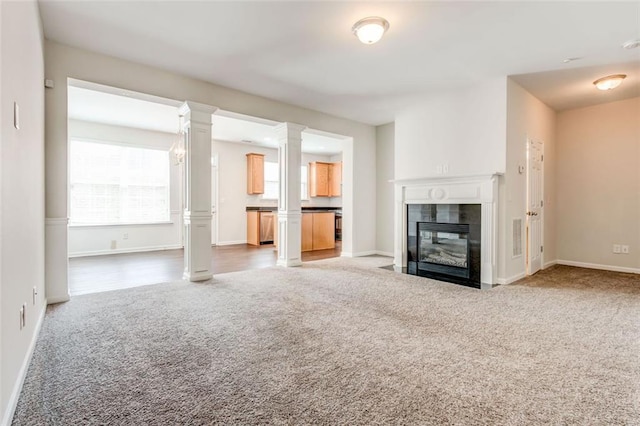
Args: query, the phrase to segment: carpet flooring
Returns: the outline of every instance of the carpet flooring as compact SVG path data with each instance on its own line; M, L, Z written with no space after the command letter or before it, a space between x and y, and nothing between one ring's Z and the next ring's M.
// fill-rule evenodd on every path
M532 424L640 425L640 276L556 266L517 283L483 291L379 269L389 258L373 257L355 259L334 259L305 263L302 268L271 268L218 275L203 284L176 282L75 297L70 302L49 307L12 425L327 424L519 425Z

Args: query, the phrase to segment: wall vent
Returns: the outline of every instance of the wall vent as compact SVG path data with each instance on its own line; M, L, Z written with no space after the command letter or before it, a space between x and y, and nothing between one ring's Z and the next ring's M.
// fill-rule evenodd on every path
M514 218L512 224L512 239L513 245L512 243L513 251L512 256L515 257L521 256L523 253L522 228L522 218Z

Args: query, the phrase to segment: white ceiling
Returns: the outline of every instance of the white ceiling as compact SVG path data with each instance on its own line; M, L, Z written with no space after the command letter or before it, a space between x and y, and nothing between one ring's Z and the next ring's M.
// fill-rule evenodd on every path
M640 61L640 49L628 50L620 48L623 42L640 37L640 1L543 2L539 1L468 2L330 1L321 2L219 1L184 2L176 1L75 1L39 0L46 38L62 43L146 64L251 93L375 125L393 121L395 114L410 98L503 76L559 71L568 84L577 84L585 78L576 68ZM381 15L390 22L390 29L381 42L370 46L359 43L350 30L353 23L368 15ZM544 95L554 109L566 103L582 105L582 101L568 100L559 92ZM532 77L522 78L533 88L544 86ZM582 57L580 61L564 64L563 58ZM593 97L584 97L584 102L599 101Z
M176 133L178 129L178 110L176 102L142 95L134 92L74 80L68 89L68 117L72 119L171 133ZM278 123L221 111L212 116L212 138L218 140L250 144L264 147L277 148L278 144L275 138L274 128ZM309 129L303 132L302 152L323 155L334 155L342 152L345 138L340 136Z

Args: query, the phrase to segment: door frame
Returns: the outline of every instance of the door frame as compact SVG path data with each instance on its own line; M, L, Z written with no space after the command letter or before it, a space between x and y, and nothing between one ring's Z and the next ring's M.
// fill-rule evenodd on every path
M215 189L212 184L212 192L216 193L211 199L211 205L212 209L215 205L215 212L212 211L212 220L211 225L212 229L211 234L214 235L213 231L215 228L215 238L212 238L211 243L212 246L217 246L219 239L219 209L220 211L219 202L219 157L217 153L211 155L211 178L213 181L215 177Z
M531 217L528 213L529 211L530 187L530 156L529 152L530 144L539 142L541 150L540 192L541 203L539 216L540 230L539 241L542 248L540 255L540 270L544 270L544 213L545 209L544 202L544 184L545 180L544 171L544 160L545 146L544 141L534 138L526 137L526 183L525 206L525 228L526 242L525 271L526 275L532 275L531 270L530 232L530 225Z

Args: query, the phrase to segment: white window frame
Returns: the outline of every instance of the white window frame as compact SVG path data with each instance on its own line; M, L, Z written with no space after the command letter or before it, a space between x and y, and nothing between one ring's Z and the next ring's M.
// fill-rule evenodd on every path
M273 180L268 178L271 176L267 176L267 169L273 167L266 164L276 165L276 177L279 177L279 164L275 162L264 161L264 182L265 192L262 196L262 199L267 200L278 200L278 194L276 191L275 196L271 192L267 192L268 183L275 183L277 189L279 186L279 179ZM301 201L309 201L308 190L308 166L304 165L301 165Z
M171 187L171 161L168 149L152 146L122 143L86 138L71 138L69 145L69 208L70 216L69 227L108 227L117 226L144 225L171 224ZM164 218L158 220L138 221L98 221L93 222L83 221L78 222L74 220L72 208L72 200L71 200L73 188L72 173L73 162L72 155L73 143L78 143L101 144L111 146L126 148L146 150L160 151L166 154L166 208L164 212ZM120 187L136 186L128 183L127 184L121 180ZM121 193L119 201L121 202L125 199ZM123 207L120 207L121 211Z

